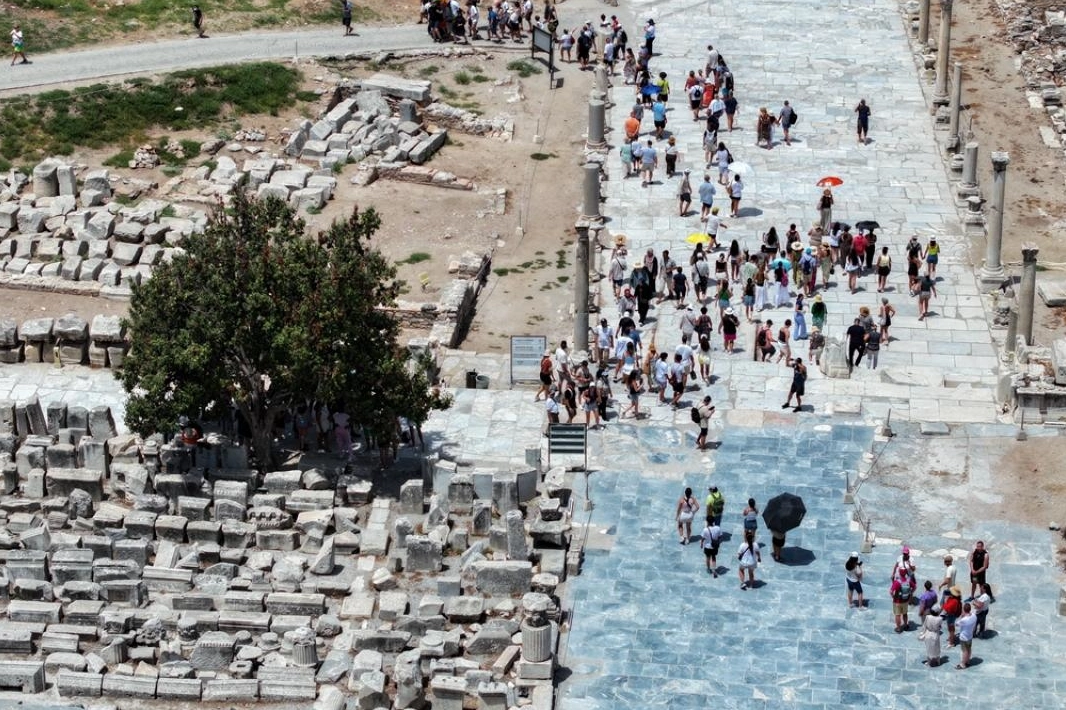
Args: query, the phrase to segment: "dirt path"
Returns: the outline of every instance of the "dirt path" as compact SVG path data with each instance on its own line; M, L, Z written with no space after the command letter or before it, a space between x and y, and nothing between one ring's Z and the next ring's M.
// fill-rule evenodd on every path
M992 180L990 153L995 150L1006 150L1010 156L1006 187L1002 258L1009 272L1016 277L1020 276L1021 245L1034 242L1040 249L1039 260L1050 268L1041 272L1040 278L1066 278L1064 271L1051 265L1066 263L1066 243L1060 237L1066 222L1066 192L1063 187L1066 176L1066 162L1061 151L1045 145L1038 128L1051 125L1044 110L1029 108L1023 77L1019 73L1016 52L1002 38L1006 29L998 16L994 0L974 0L954 3L952 30L952 60L963 63L963 101L970 109L964 116L963 128L971 127L976 141L980 144L979 177L983 197L990 200ZM1046 344L1060 335L1063 323L1062 315L1045 307L1038 297L1034 325L1036 341ZM985 255L984 239L973 242L972 261L979 266ZM940 20L937 14L931 24L931 37Z

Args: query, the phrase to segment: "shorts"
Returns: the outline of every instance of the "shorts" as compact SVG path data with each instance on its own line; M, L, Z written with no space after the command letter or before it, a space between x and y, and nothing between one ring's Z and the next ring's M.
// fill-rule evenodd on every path
M847 586L848 591L860 594L864 593L863 592L861 582L856 581L846 580Z
M925 303L929 302L931 296L931 292L923 291L919 293L919 301Z
M714 545L708 548L707 547L703 548L704 555L708 558L712 558L717 557L720 546Z
M691 193L683 192L679 196L680 201L687 202L691 202Z
M959 643L962 650L966 652L970 652L972 648L972 640L966 641L960 639Z
M744 306L749 306L747 307L753 306L754 302L754 296L744 295L742 301Z
M801 397L805 395L805 385L798 385L794 384L790 389L790 394L794 394L798 397Z
M725 343L735 342L736 338L736 333L730 334L726 333L723 337Z
M938 263L938 255L929 254L931 255L927 255L926 259L926 263L934 265Z
M639 393L633 393L629 395L630 403L635 406L639 403Z
M539 375L539 377L541 383L546 386L551 384L552 378L550 374L543 373Z
M892 606L893 614L898 616L907 615L909 612L909 604L906 602L901 602L893 601Z
M621 288L625 281L624 279L612 279L612 284L617 288Z
M712 209L712 205L711 203L701 202L702 207L708 210Z
M654 127L658 129L662 129L665 128L666 124L666 120L661 120L663 121L653 121Z
M949 627L953 627L958 619L958 615L944 615L944 621Z
M970 576L971 584L977 584L986 585L986 572L979 572L981 573L971 574Z
M877 271L878 275L884 277L890 275L890 267L878 267Z
M701 99L690 99L690 108L694 111L698 111L701 106Z
M674 393L677 394L683 393L685 388L683 384L679 382L674 382L676 383L671 383L671 387Z
M701 427L700 430L700 437L706 437L708 433L709 429L708 427Z
M709 365L711 361L710 356L701 352L697 357L698 363L701 365Z

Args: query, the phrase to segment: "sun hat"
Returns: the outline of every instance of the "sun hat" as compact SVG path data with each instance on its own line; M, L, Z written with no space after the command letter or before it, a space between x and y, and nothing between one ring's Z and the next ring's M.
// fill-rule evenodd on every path
M819 326L813 326L811 330L813 331L811 332L820 332L820 330L821 330Z
M854 551L850 553L849 559L856 559L859 557L859 553Z
M692 305L690 304L686 306L686 310L689 311L693 311L694 309Z
M712 207L711 212L713 214L718 214L719 210L719 208L717 207Z
M905 555L909 555L910 553L910 549L908 546L904 545L901 550L901 554Z
M804 245L799 241L794 241L790 246L793 251L803 251Z
M728 307L724 312L725 315L734 315L735 313L734 309L732 307Z
M961 597L962 593L959 587L957 586L952 586L949 591L952 596L957 596Z
M821 303L823 299L821 294L816 294L814 298L815 303L816 302Z
M691 171L690 169L687 169L683 170L683 173L686 174L686 175L691 173Z
M545 350L543 354L543 356L548 357L550 357L552 353L550 350Z

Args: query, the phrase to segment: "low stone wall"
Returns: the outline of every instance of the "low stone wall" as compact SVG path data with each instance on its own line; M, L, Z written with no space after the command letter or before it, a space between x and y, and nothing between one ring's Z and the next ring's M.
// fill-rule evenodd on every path
M62 364L89 365L95 368L121 368L129 346L120 317L97 315L90 324L75 314L68 314L58 318L40 318L27 320L20 325L13 319L0 317L0 363L15 364L22 362L35 363L52 363L58 361Z

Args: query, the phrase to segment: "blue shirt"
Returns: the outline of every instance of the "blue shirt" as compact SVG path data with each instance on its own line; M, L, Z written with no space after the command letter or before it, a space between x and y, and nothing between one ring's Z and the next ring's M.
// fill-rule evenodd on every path
M666 105L661 101L656 101L652 106L653 120L659 122L666 121Z
M700 199L703 204L711 204L716 193L715 186L710 181L706 181L699 187L699 193Z

